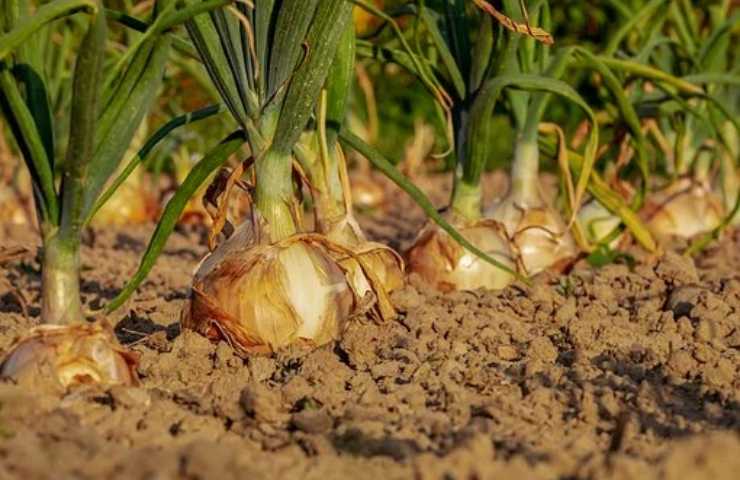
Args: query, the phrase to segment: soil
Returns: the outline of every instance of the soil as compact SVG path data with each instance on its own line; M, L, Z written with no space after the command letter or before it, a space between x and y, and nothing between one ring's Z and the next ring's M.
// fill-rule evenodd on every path
M0 479L204 479L208 478L425 479L527 478L532 479L736 479L740 468L740 231L730 232L693 261L671 252L656 258L641 256L595 270L582 260L567 275L543 274L529 287L519 283L499 292L435 293L412 277L408 286L392 296L401 316L383 325L360 319L351 325L341 341L311 352L298 349L242 360L224 343L212 344L199 335L179 329L178 316L187 299L192 272L206 251L204 233L194 226L178 229L147 282L127 305L109 317L120 339L140 354L138 388L78 387L62 397L29 391L8 381L0 384ZM24 227L0 225L0 246L25 245L30 253L0 268L0 352L38 321L39 267L34 233ZM84 242L84 302L93 310L112 298L135 268L152 227L137 227L125 230L95 230ZM372 236L400 248L408 246L424 219L401 194L392 194L385 213L367 212L360 219ZM436 201L444 202L444 188L434 188Z

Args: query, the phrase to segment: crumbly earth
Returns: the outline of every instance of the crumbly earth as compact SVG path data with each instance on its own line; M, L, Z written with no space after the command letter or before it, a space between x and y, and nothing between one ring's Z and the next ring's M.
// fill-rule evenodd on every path
M179 329L178 316L188 297L188 286L193 270L205 252L203 232L185 226L175 234L147 282L127 305L110 317L121 340L140 354L140 388L77 388L62 397L26 390L8 381L0 384L0 479L241 479L245 478L372 479L475 479L498 478L559 479L735 479L740 471L740 231L731 232L694 261L670 252L658 258L640 257L636 264L624 261L595 270L579 261L567 275L544 274L531 287L516 284L502 291L437 294L412 277L408 286L392 296L401 316L383 325L359 318L349 326L341 341L312 352L297 349L266 357L237 358L226 343L212 344L197 334ZM29 257L8 262L0 270L0 351L38 321L39 268L34 236L27 228L0 226L0 246L29 246ZM99 308L114 295L135 268L152 228L139 227L124 231L96 230L84 246L84 298L90 309ZM385 213L363 214L362 222L375 237L401 248L408 245L423 220L405 199L393 195Z

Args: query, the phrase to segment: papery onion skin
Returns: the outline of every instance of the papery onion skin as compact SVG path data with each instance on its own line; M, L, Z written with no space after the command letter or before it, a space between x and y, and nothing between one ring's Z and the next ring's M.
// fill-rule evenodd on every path
M392 249L385 245L367 240L363 231L352 214L346 214L341 220L330 225L324 225L323 231L325 232L327 239L352 251L353 256L340 261L355 292L362 298L371 288L370 281L357 261L362 261L378 278L380 285L387 294L402 287L405 283L405 266L402 258Z
M183 326L197 331L213 340L225 339L242 355L270 352L301 341L318 347L338 338L344 329L356 301L343 272L333 258L322 247L302 240L286 241L272 245L257 243L247 244L233 240L233 236L202 263L194 281L192 299L183 316ZM249 238L250 234L240 233L235 237Z
M531 276L570 260L577 255L576 244L558 212L546 206L535 206L521 207L515 204L510 200L504 200L490 211L490 217L502 223L511 242L511 248L518 255L525 274Z
M157 201L153 194L142 189L138 189L124 183L116 193L96 213L91 222L92 225L97 227L116 226L120 227L133 224L142 224L154 221L159 213L159 206Z
M4 358L0 370L0 376L13 379L22 384L36 384L49 382L64 389L81 384L116 385L136 385L138 381L136 370L138 356L120 346L109 328L96 324L77 324L68 326L46 325L35 327L25 336L17 341Z
M724 215L724 209L720 198L700 183L686 177L650 195L643 210L643 215L649 228L655 235L664 237L673 236L688 238L711 231L721 223Z
M513 275L487 262L461 246L445 232L435 224L429 223L424 228L407 254L409 273L414 273L434 288L443 292L458 290L493 289L502 289L514 281ZM471 243L497 260L515 270L515 265L511 251L501 229L493 222L484 221L465 226L458 226L457 230Z
M385 291L389 293L399 289L404 286L404 264L401 258L394 252L389 247L371 242L367 242L360 251L356 252L358 256L362 257L378 277Z
M609 235L621 224L621 219L607 210L604 206L596 200L592 199L584 204L578 212L578 220L582 227L588 241L594 244L602 242ZM622 233L609 243L609 247L613 248L617 248L624 235Z
M382 207L386 200L386 193L382 185L378 181L374 181L370 172L371 177L356 175L351 180L352 187L351 188L352 204L358 208L366 210L370 210Z

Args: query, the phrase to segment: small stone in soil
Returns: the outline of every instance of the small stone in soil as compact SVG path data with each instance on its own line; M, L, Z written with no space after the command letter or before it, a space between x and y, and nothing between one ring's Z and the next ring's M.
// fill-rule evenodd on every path
M324 409L314 410L307 409L292 415L292 424L298 429L306 433L313 434L318 434L323 433L331 429L333 423L331 418Z

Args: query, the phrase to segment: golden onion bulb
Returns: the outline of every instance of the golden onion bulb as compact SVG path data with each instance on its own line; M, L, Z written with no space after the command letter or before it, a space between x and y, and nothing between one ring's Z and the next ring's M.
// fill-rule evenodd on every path
M192 298L183 318L183 326L195 330L213 340L225 339L241 354L270 352L302 340L316 347L338 338L345 326L355 304L355 297L343 271L329 252L321 246L300 236L273 244L266 244L259 240L268 236L255 232L248 221L238 229L237 233L221 245L203 262L195 275Z
M526 275L534 275L576 256L577 250L575 243L562 218L556 211L546 206L520 206L508 199L494 206L489 216L502 224L511 243L511 247L518 257Z
M4 358L0 367L0 376L13 379L22 384L35 384L49 381L64 388L79 384L132 385L137 383L136 366L138 357L120 346L110 330L98 324L85 324L68 326L44 325L32 329L29 334L17 341Z
M352 249L351 253L337 259L338 264L345 273L345 277L356 297L360 302L360 309L362 313L369 310L377 314L377 318L381 320L390 320L396 317L396 312L389 298L390 293L404 286L404 268L403 261L395 251L383 245L367 241L363 246Z
M367 240L361 228L351 213L345 215L341 221L333 223L325 232L326 238L331 242L347 249L348 255L339 262L347 273L347 277L359 297L364 297L367 293L376 289L367 275L374 275L378 281L376 286L389 293L400 288L404 285L404 261L393 249L385 245Z
M352 203L359 208L365 210L369 210L381 207L385 203L386 197L386 193L381 184L372 178L372 173L368 172L366 175L354 175L351 180L351 189Z
M649 197L643 209L643 214L649 229L657 236L675 236L689 238L699 234L711 231L720 224L724 215L724 210L721 199L708 188L699 182L688 178L683 178L656 192Z
M445 292L456 290L472 290L480 288L493 289L501 289L514 281L513 275L487 262L461 246L443 230L430 221L422 230L407 254L409 272L419 275L421 279L436 289ZM515 270L515 261L507 240L500 226L495 222L484 220L466 225L457 225L456 229L470 242L478 248L503 264Z
M111 197L96 213L91 222L95 226L124 226L134 224L144 224L155 220L158 214L159 206L154 194L150 189L146 187L145 182L139 176L123 183Z
M355 290L361 297L373 289L367 277L367 273L358 264L357 257L365 265L365 269L369 270L377 276L380 284L386 292L392 292L404 286L404 265L402 260L396 252L384 245L372 242L367 242L360 248L354 251L354 260L352 257L340 262L351 275L353 284L357 286Z

